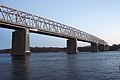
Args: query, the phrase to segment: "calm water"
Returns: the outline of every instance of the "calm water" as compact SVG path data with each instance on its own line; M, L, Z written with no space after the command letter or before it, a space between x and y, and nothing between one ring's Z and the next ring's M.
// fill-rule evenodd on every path
M118 51L115 52L101 52L97 53L83 52L79 53L81 54L67 55L67 54L63 52L53 53L52 52L48 53L34 53L30 55L32 56L28 56L24 58L19 57L15 57L11 58L10 54L0 54L0 80L120 80L120 52Z

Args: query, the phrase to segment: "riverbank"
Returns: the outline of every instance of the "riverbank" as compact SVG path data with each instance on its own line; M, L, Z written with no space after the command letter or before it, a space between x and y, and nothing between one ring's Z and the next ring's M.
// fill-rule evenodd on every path
M66 52L66 48L62 48L54 47L31 47L30 49L32 53L36 53L45 52ZM78 47L78 51L82 52L86 51L90 51L90 47L88 46L84 47ZM10 49L2 49L1 51L0 49L0 54L3 53L11 53L12 50Z
M67 52L66 47L62 48L56 47L31 47L30 49L32 53L36 53L47 52L66 52L66 50ZM87 52L91 51L91 46L85 46L83 47L78 47L78 51L81 52ZM120 46L114 44L111 46L109 46L109 51L119 51L120 50ZM0 49L0 54L5 53L11 53L12 50L10 49L2 49L1 51Z
M32 53L36 53L45 52L65 52L66 50L66 48L62 48L52 47L31 47L30 49ZM0 49L0 54L1 54L4 53L2 54L7 53L11 53L12 50L10 49L2 49L1 51Z

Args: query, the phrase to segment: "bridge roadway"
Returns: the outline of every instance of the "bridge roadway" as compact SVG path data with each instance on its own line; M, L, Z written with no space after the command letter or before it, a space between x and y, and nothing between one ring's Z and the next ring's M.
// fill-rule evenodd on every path
M68 54L73 53L77 53L77 41L81 41L91 43L91 51L94 52L100 51L104 51L108 49L107 45L109 45L105 41L97 37L85 32L69 26L59 23L55 21L50 20L45 18L28 13L18 10L1 5L0 6L0 27L4 28L13 29L15 30L12 35L12 55L25 55L30 53L29 36L29 32L31 32L35 33L48 35L53 36L65 38L69 39L67 41L67 52Z

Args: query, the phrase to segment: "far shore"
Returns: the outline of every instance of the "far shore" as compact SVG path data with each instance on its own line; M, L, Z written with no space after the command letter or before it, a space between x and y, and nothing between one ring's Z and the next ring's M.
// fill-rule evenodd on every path
M62 48L56 47L30 47L31 53L40 53L45 52L43 53L50 52L66 52L66 47ZM109 46L109 51L120 51L120 44L116 45L118 44L114 44L111 46ZM87 52L91 51L91 46L85 46L83 47L78 47L78 51L81 52ZM0 54L8 54L12 52L12 50L10 49L1 49L0 52Z

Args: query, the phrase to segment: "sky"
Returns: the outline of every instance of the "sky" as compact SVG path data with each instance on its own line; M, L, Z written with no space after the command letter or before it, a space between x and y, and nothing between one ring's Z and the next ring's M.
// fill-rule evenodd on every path
M96 36L106 41L109 45L116 44L120 43L120 36L119 38L120 30L120 0L0 0L0 4L26 12L34 14L42 17L47 18L51 20L59 22L70 26L81 30ZM34 47L36 46L45 47L65 47L66 45L66 39L55 37L37 34L30 33L30 45ZM13 30L6 29L2 28L0 28L0 49L9 48L11 48L12 40L12 34ZM90 45L88 43L84 43L79 41L78 44L78 46Z

